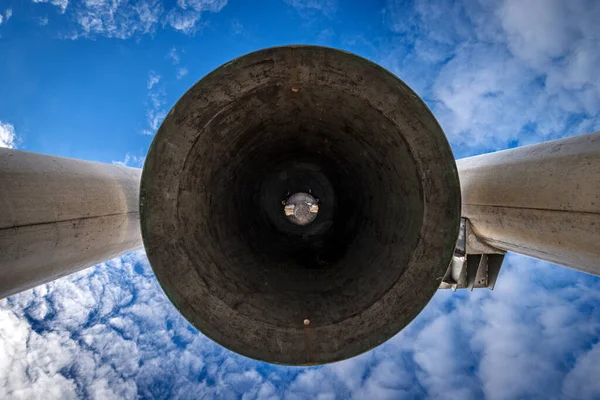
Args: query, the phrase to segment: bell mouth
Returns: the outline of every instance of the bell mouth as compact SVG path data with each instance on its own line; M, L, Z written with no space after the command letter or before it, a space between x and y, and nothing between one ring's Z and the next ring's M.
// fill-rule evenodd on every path
M297 365L326 363L346 359L381 344L407 325L430 300L449 264L458 233L460 214L460 193L455 162L443 132L426 106L404 83L384 69L358 56L332 49L309 46L293 46L260 50L225 64L194 85L171 110L154 139L144 167L141 190L141 217L144 242L150 263L165 292L185 317L200 331L227 348L250 357L270 362Z

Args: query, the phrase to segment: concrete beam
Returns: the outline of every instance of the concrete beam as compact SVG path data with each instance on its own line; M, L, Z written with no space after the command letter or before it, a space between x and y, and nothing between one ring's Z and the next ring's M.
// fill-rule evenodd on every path
M523 254L600 276L600 132L588 134L457 160L462 194L462 216L469 219L475 233L492 247Z
M139 225L139 185L141 169L113 165L0 148L0 299L53 280L142 247Z

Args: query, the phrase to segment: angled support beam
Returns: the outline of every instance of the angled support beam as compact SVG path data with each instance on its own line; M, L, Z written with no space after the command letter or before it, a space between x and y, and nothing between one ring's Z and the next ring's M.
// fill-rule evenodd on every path
M0 148L0 299L61 277L142 247L138 209L141 169L113 165Z
M587 134L463 159L457 161L462 193L462 216L468 219L476 236L488 245L498 249L523 254L600 276L600 132Z

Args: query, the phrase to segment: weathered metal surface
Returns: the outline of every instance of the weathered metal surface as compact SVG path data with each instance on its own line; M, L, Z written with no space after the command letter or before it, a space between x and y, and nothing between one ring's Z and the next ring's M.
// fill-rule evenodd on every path
M138 201L141 170L132 168L0 148L0 236L0 298L5 297L53 280L130 251L138 249L142 246L139 224Z
M262 50L237 59L218 68L195 85L174 106L159 129L147 157L141 184L141 212L144 243L152 268L169 298L189 321L208 336L228 348L250 357L283 364L319 364L345 359L375 347L396 334L418 314L434 294L452 258L459 227L460 199L457 171L449 145L435 118L415 93L393 75L365 59L336 50L309 46L294 46ZM287 193L309 192L320 200L318 215L312 223L302 226L289 222L280 203Z
M592 133L474 157L457 161L463 198L462 215L470 220L475 234L486 243L496 248L523 254L538 258L600 276L600 132Z
M470 222L466 218L461 218L460 230L458 239L452 262L443 278L439 288L452 290L461 289L487 288L492 290L495 286L504 257L505 251L494 248L483 242L472 230Z
M474 231L472 225L468 219L462 217L461 222L464 226L465 245L468 250L468 254L504 254L507 252L491 246L480 238L477 235Z

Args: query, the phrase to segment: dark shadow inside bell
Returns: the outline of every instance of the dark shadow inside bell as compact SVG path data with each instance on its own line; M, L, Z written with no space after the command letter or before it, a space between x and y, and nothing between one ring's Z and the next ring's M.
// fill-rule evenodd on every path
M266 87L240 98L212 119L209 125L202 127L201 139L189 152L179 189L192 192L194 201L180 202L178 209L180 219L187 224L195 224L193 234L186 238L186 251L213 294L245 317L280 327L298 328L303 318L309 318L313 327L332 324L358 314L376 302L402 275L416 246L424 214L419 172L399 129L375 107L358 96L349 96L332 87L312 86L294 92L284 87ZM315 221L305 226L294 225L285 217L282 202L289 194L308 192L320 200L319 213Z

